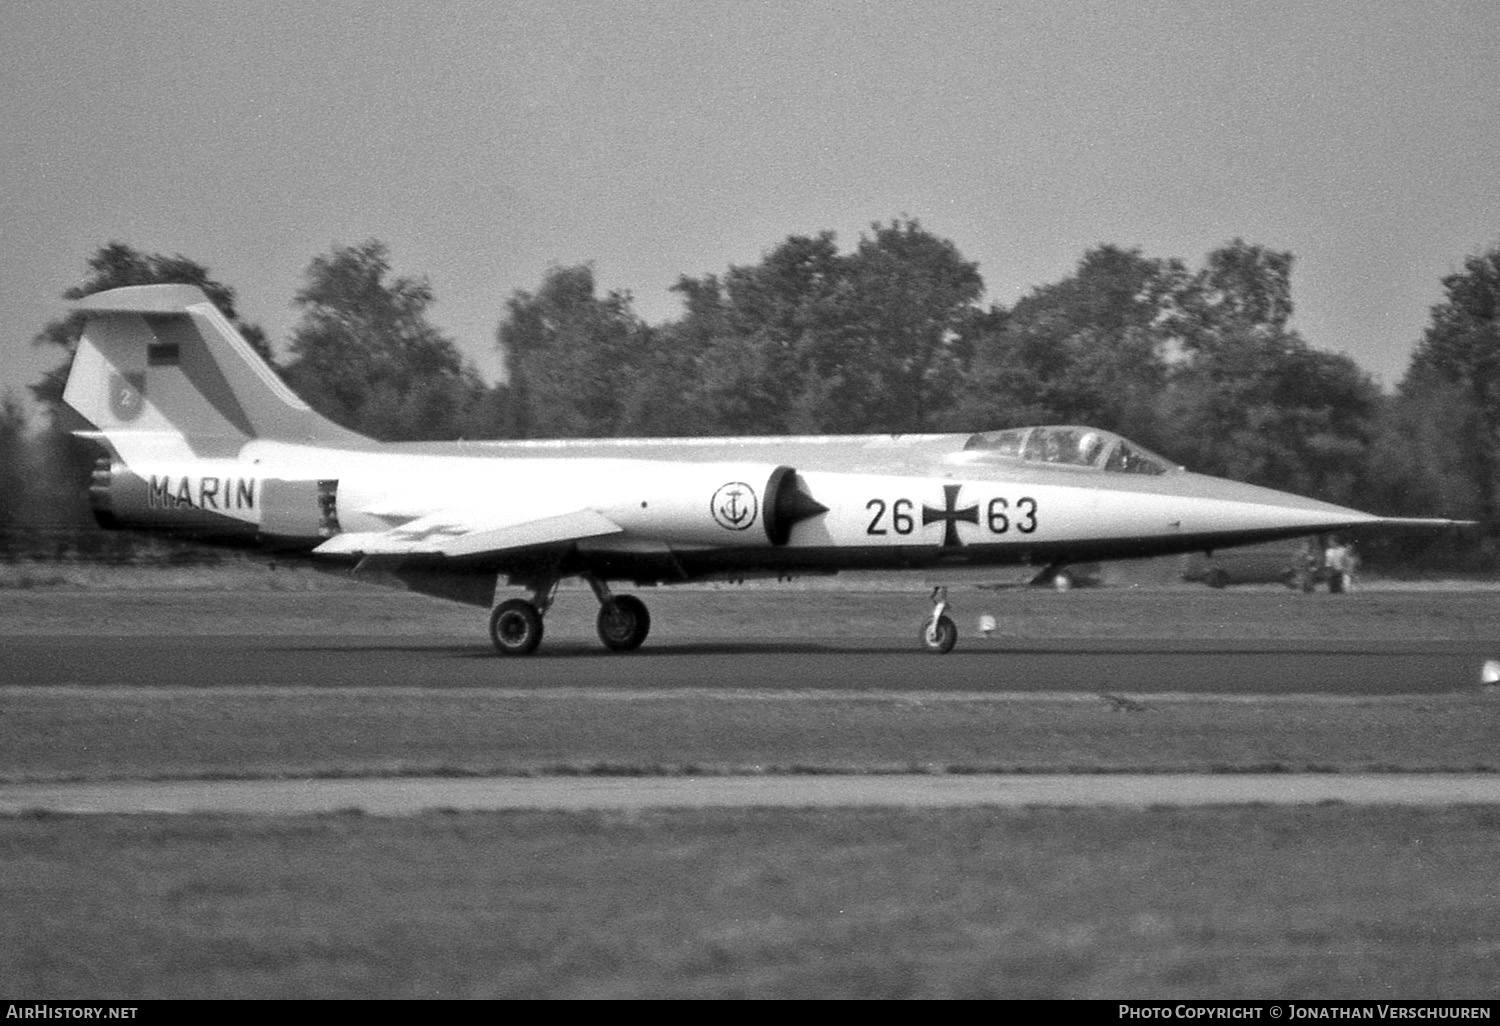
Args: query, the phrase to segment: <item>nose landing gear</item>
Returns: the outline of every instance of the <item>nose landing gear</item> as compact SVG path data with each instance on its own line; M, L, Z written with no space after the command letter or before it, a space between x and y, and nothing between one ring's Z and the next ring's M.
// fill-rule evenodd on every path
M931 617L922 627L919 639L925 650L937 654L944 654L952 650L957 641L957 630L954 621L946 615L947 604L947 588L939 586L934 588L932 598L934 605Z

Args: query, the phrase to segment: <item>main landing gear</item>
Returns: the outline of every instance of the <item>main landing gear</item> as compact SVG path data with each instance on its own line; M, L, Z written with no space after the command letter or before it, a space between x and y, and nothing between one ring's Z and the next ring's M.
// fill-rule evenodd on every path
M650 630L650 617L645 603L632 595L613 596L604 582L588 577L588 582L600 604L596 625L598 635L606 647L617 652L633 651L641 646Z
M490 635L497 651L503 655L528 655L535 651L542 639L544 631L544 617L555 596L558 582L552 581L532 587L532 599L510 599L495 606L490 618ZM613 596L605 582L589 577L585 577L600 605L596 624L600 639L610 651L629 652L640 647L650 631L650 614L644 602L632 595Z
M947 588L939 586L934 588L932 595L933 611L928 621L923 624L920 636L920 640L925 650L937 654L944 654L952 650L957 640L957 630L954 621L946 615L947 603Z
M503 655L523 656L533 653L541 643L544 632L544 617L555 596L557 584L556 580L533 586L531 599L510 599L495 606L490 618L490 634L496 650ZM642 645L649 633L651 624L650 614L644 602L632 595L613 595L605 582L589 577L585 577L599 603L596 625L598 634L605 647L614 652L632 652ZM924 650L937 654L949 653L956 645L957 629L952 618L947 615L948 603L947 588L939 586L932 591L933 610L929 618L922 624L919 639Z
M532 653L541 642L544 628L542 614L535 604L524 599L512 599L502 603L493 610L490 619L490 634L497 651L504 655L526 655Z

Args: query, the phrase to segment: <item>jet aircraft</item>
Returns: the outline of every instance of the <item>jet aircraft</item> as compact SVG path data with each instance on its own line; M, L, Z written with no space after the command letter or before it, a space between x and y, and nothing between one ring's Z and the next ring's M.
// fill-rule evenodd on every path
M102 291L76 303L87 317L63 396L105 446L90 492L97 520L106 527L168 531L212 543L253 546L336 565L382 569L413 590L490 609L489 632L497 652L517 657L536 650L560 580L587 581L599 603L598 634L609 650L632 651L647 639L651 616L640 598L612 590L622 581L643 585L868 569L908 569L940 574L962 566L1037 565L1148 557L1386 525L1455 523L1385 518L1269 489L1192 473L1112 432L1082 426L1056 425L962 434L403 443L378 443L319 416L291 391L195 285L150 285ZM947 653L957 637L941 588L918 634L927 650ZM531 594L494 603L500 580Z

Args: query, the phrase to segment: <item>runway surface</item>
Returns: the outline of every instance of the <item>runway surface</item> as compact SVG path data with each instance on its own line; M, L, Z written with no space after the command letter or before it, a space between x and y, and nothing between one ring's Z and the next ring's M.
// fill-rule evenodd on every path
M636 654L610 654L585 635L553 637L532 658L500 658L485 641L343 634L310 627L255 634L106 634L18 634L0 642L0 705L6 686L37 692L161 695L176 691L349 692L491 689L535 696L555 692L560 703L588 691L623 695L875 695L1051 695L1326 696L1333 698L1483 694L1479 674L1495 645L1475 640L1297 639L1060 639L1043 641L967 635L954 653L935 657L899 640L869 638L784 640L705 637L653 641ZM323 813L355 809L378 815L407 815L435 809L627 809L720 806L982 806L1279 804L1330 802L1402 805L1465 803L1500 804L1500 774L947 774L872 775L441 777L117 781L0 784L0 815L45 810L70 813Z
M773 690L1086 692L1375 695L1436 694L1477 686L1484 660L1495 657L1494 645L1476 641L1286 640L1060 640L1040 642L966 636L952 654L933 657L910 645L883 641L791 641L711 639L648 646L632 654L609 654L593 641L559 638L528 658L499 657L486 642L355 636L174 636L55 635L7 637L0 646L0 684L40 686L275 687L581 687L666 690L708 687Z
M381 816L412 815L427 811L570 810L620 810L685 807L940 807L1285 805L1327 803L1415 806L1500 803L1500 776L1478 774L1114 774L929 776L914 775L603 778L573 777L456 779L416 778L0 784L0 815L42 811L65 813L154 813L311 814L355 810Z

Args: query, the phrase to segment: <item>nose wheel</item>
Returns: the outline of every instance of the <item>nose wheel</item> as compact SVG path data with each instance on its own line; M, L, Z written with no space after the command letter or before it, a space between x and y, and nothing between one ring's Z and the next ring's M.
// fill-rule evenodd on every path
M947 592L945 587L936 587L932 593L933 609L930 619L923 624L919 637L924 650L937 654L944 654L952 650L957 641L957 630L954 621L946 615L947 604Z

